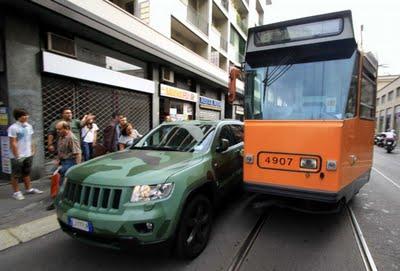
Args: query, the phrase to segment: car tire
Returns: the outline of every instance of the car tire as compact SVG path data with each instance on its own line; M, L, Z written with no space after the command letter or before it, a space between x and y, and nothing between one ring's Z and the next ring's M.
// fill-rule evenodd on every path
M188 201L181 216L180 222L177 234L176 245L176 253L179 258L186 259L195 259L205 249L211 232L212 224L213 208L209 199L205 196L200 194L195 196Z

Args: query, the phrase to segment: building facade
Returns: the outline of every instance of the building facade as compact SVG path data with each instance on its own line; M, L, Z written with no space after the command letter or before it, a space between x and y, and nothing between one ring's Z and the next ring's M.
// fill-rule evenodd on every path
M378 77L377 82L377 87L378 91L396 79L399 75L382 75Z
M6 129L13 121L10 114L14 108L25 107L30 113L35 132L35 140L38 150L34 160L34 178L43 175L44 164L53 157L45 150L48 126L60 116L60 108L71 107L77 119L88 113L96 114L96 122L102 130L110 120L111 113L117 111L126 115L140 133L145 133L162 122L167 115L177 120L202 119L243 118L243 82L237 81L239 92L238 99L231 105L226 102L230 66L240 66L243 56L247 32L244 28L262 23L265 4L258 0L213 0L135 1L33 0L19 1L5 0L0 3L0 128L2 158L1 177L9 171L8 151Z
M387 84L382 88L378 90L377 94L376 107L376 132L383 132L392 129L396 130L396 134L400 134L400 76L396 76L394 80Z
M244 60L245 46L247 39L247 28L263 24L265 7L271 1L251 0L171 0L167 1L149 0L111 0L116 6L140 19L154 29L182 45L224 72L229 72L230 67L235 66L240 67ZM219 118L223 117L239 119L243 119L243 104L244 84L239 79L238 86L238 99L232 105L225 103L218 92L206 85L200 85L200 96L221 101L225 104L225 112L218 113L222 107L206 108L200 105L199 112L199 118Z

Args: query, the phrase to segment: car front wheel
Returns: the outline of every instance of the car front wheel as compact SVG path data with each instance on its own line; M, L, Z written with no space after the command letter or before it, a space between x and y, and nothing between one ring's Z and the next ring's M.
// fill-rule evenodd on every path
M186 205L181 217L177 235L177 242L176 246L177 250L177 254L180 258L193 259L197 257L206 247L211 232L213 209L210 201L205 195L198 195L189 200L189 201Z

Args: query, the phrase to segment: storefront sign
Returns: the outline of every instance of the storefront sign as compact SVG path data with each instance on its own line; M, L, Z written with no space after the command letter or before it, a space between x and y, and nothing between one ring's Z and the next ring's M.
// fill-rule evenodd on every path
M184 100L192 102L196 102L197 100L197 94L192 92L181 89L174 87L162 84L160 84L160 95L162 96L169 97L177 99Z
M43 52L43 71L45 72L84 80L129 89L153 94L155 91L155 85L154 81L144 79L139 77L108 69L59 55L47 52Z
M202 108L216 110L220 111L222 108L222 102L218 100L217 100L202 96L200 96L199 103L200 108Z
M244 108L241 106L236 106L236 114L243 115L244 115Z

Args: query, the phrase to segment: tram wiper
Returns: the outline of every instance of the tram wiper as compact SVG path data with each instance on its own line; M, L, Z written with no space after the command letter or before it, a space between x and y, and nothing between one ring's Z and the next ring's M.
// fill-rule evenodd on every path
M293 59L294 53L292 53L282 58L279 63L275 66L271 72L270 74L269 71L270 66L267 66L266 71L263 82L263 87L264 87L263 91L264 99L264 104L267 94L267 87L269 87L270 86L286 73L293 65L294 64L287 64L289 61Z

